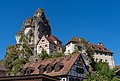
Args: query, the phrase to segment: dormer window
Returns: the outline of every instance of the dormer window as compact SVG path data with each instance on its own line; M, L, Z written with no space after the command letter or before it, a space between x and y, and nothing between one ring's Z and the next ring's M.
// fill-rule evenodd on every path
M26 75L30 75L31 74L31 70L29 69L26 70Z
M20 72L20 75L25 75L25 70L22 69Z
M41 67L39 69L39 74L40 74L44 73L45 69Z
M31 68L31 67L26 70L26 75L32 75L30 74L34 71L33 68Z
M107 50L105 47L104 50Z
M56 72L60 71L63 67L63 64L56 64L54 70L55 68L55 72Z
M56 64L55 67L55 72L61 71L60 70L60 65Z
M101 48L97 48L100 50L101 50Z
M52 67L50 66L49 65L46 69L47 73L53 72L52 71Z

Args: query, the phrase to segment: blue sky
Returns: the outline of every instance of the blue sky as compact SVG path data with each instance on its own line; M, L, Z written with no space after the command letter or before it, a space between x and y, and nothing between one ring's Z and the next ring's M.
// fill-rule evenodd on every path
M118 0L0 0L0 46L0 59L3 59L6 52L6 47L9 45L14 44L16 43L15 39L15 35L18 30L20 30L23 22L27 17L32 17L37 8L44 8L45 12L46 12L46 16L50 21L51 26L52 30L52 34L58 37L63 43L64 44L73 36L82 37L88 40L92 43L104 42L102 43L109 49L114 52L114 58L116 65L120 65L120 19L120 1Z

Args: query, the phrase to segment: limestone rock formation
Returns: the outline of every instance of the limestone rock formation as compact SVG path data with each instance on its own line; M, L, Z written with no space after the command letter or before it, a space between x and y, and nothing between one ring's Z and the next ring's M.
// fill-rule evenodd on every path
M28 18L23 22L22 29L21 30L17 32L15 38L16 36L16 40L17 44L21 44L25 43L29 46L35 51L36 51L36 45L40 39L43 35L48 36L52 35L51 34L51 28L48 21L45 16L44 10L42 8L38 8L36 12L35 12L33 17L32 18Z

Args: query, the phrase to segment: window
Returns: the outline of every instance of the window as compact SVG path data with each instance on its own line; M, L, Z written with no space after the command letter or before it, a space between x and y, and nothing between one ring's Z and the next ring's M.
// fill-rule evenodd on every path
M107 50L105 47L104 50Z
M91 48L94 49L93 45Z
M50 52L53 53L53 51Z
M100 50L101 50L101 48L97 48Z
M83 62L79 61L76 63L80 66L83 66Z
M100 62L102 62L102 59L100 59Z
M59 49L60 51L60 48Z
M25 74L24 70L21 70L20 75L24 75Z
M104 61L107 62L107 60Z
M47 68L47 73L48 73L52 72L52 68L53 67L49 66Z
M96 57L96 62L98 62L98 59Z
M66 78L62 78L62 81L67 81Z
M74 78L69 78L69 81L74 81Z
M84 73L84 69L82 68L76 67L76 72L82 74Z
M57 63L55 66L55 72L56 72L60 71L60 67Z
M39 59L36 59L36 63L38 60Z
M81 81L79 79L75 79L74 81Z
M39 74L42 74L44 72L44 68L40 67L39 70Z
M44 42L44 40L41 41Z
M40 49L42 46L39 46Z
M53 47L56 49L56 46Z
M26 75L30 75L31 74L31 70L29 69L26 70Z
M44 46L47 47L47 45Z

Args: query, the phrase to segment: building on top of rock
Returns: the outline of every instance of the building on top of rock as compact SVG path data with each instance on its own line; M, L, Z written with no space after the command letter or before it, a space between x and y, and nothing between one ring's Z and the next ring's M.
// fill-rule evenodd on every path
M80 46L80 43L82 47L82 40L81 39L76 37L73 37L67 42L66 47L65 54L73 53L77 48L77 45L75 44L79 44Z
M48 36L48 38L51 34L51 28L48 21L45 16L44 11L42 8L38 8L33 17L32 18L28 18L23 22L22 29L19 31L17 33L15 37L16 37L17 44L20 44L24 42L29 45L33 45L34 49L35 52L36 50L36 45L40 39L41 39L43 35L46 36Z
M55 53L61 53L62 51L62 42L55 37L56 36L51 35L51 28L48 20L46 19L44 11L42 8L38 8L34 14L34 16L30 18L28 18L23 22L22 29L18 31L15 37L16 37L17 44L27 44L25 45L29 46L30 50L34 52L31 53L33 53L30 60L34 60L35 59L39 57L37 56L41 53L41 49L45 49L46 50L48 54ZM43 41L40 41L44 39L47 42L41 42Z
M94 52L94 57L93 57L96 62L100 61L105 62L107 62L110 67L110 68L114 68L115 66L113 56L113 52L112 52L105 47L102 43L94 44L88 43L89 46L93 49L95 53ZM86 51L85 46L82 45L85 45L81 43L84 43L79 39L81 38L72 37L68 42L66 45L66 49L65 53L68 54L69 53L73 53L76 49L76 44L81 44L82 46L81 45L82 49L81 47L83 53L87 53L84 51Z
M62 53L62 43L59 39L58 41L58 38L54 37L56 36L50 35L50 37L47 37L43 35L43 36L39 41L37 45L37 54L40 54L42 50L42 49L46 50L47 54L53 54L58 53Z

